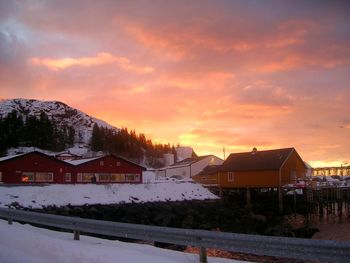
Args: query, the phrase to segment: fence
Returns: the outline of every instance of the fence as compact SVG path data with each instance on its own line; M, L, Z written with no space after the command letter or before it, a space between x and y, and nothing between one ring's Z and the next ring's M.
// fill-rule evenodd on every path
M327 240L316 240L297 238L276 237L240 234L210 231L174 228L142 225L87 219L31 212L11 209L0 208L0 217L7 219L10 225L13 220L60 228L74 231L74 239L79 240L81 231L82 232L118 237L160 242L179 245L200 247L199 262L207 262L206 248L212 248L229 251L290 258L331 262L348 262L350 255L350 242L343 242Z

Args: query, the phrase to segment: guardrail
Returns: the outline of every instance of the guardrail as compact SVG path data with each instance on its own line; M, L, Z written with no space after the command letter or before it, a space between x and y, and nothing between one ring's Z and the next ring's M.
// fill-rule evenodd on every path
M331 262L348 262L350 255L350 242L343 242L327 240L316 240L297 238L275 237L209 231L152 226L105 221L63 216L33 212L10 209L0 208L0 217L8 220L11 225L13 220L60 228L74 231L74 239L79 240L81 232L91 233L104 235L142 240L161 242L172 244L198 247L200 248L199 257L199 262L207 262L206 248L214 248L229 251L290 258Z

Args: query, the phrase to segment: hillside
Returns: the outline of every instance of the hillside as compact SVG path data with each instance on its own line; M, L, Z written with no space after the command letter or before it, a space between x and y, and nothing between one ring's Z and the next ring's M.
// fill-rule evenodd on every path
M0 100L0 156L11 155L34 150L43 150L48 154L66 151L84 157L88 157L93 156L102 152L108 154L117 154L143 165L153 167L161 167L164 163L162 158L164 153L174 152L174 149L168 144L157 144L146 138L144 134L138 134L133 130L128 131L127 127L117 128L109 124L102 120L90 116L79 110L57 101L45 101L21 99L9 99L5 100Z
M0 100L0 118L5 118L9 114L14 111L21 115L25 119L31 116L39 118L41 113L43 112L60 127L66 126L69 127L74 127L75 131L75 135L74 142L77 143L89 144L94 124L96 124L100 127L111 129L118 131L119 129L109 124L102 120L92 117L81 111L58 101L42 101L31 99L32 100L24 99L7 99L5 100Z

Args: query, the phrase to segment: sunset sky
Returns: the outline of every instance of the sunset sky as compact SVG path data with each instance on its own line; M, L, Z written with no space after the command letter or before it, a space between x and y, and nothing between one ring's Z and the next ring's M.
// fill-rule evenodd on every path
M0 98L27 98L45 100L58 100L118 127L124 126L144 133L155 141L192 146L197 154L213 153L222 158L222 148L226 147L226 153L248 151L255 147L262 150L284 147L295 147L303 159L316 166L345 164L350 161L350 1L159 1L20 1L0 0Z

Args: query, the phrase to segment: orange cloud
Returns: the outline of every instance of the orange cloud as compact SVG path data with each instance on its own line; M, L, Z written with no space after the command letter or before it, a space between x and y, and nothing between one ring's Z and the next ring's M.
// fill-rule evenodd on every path
M130 60L124 57L120 57L114 56L108 53L102 52L93 57L89 57L71 58L70 57L59 59L44 58L40 58L34 57L30 59L30 63L34 65L38 65L45 66L51 70L56 71L62 70L74 66L81 66L86 67L100 65L117 63L123 70L132 71L138 73L150 73L154 71L154 68L150 67L141 67L133 65Z
M269 73L287 71L299 69L309 67L318 67L331 69L337 67L337 66L348 65L350 64L350 57L336 58L320 57L313 57L305 55L301 55L291 54L293 55L288 55L283 59L279 61L271 62L257 66L253 66L251 70L263 73Z

